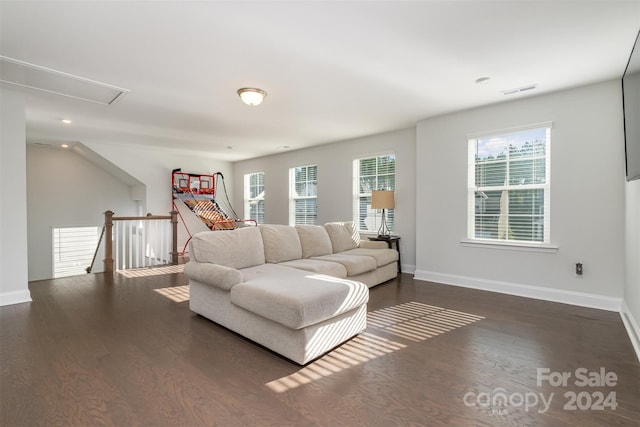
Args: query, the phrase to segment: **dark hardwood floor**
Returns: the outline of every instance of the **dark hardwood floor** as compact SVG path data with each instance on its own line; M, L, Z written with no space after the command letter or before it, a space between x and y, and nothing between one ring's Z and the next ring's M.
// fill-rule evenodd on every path
M0 308L0 417L3 426L351 426L564 426L640 425L640 367L618 314L614 313L417 281L407 274L371 290L368 331L303 368L189 311L187 281L182 273L111 277L99 274L30 283L33 302ZM565 372L571 374L564 385L553 382ZM603 369L608 383L599 382ZM593 386L583 384L585 376Z

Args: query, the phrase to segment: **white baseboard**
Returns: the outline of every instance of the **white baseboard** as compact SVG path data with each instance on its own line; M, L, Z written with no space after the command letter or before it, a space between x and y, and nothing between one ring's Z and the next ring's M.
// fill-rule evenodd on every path
M403 273L412 274L416 273L415 272L415 265L408 265L402 264L401 268Z
M19 291L0 293L0 306L4 306L22 303L30 302L32 301L30 293L27 289L23 291Z
M622 306L621 317L625 326L628 335L631 341L637 357L640 362L640 327L638 323L631 312L625 301L623 301Z
M622 299L593 294L562 290L507 282L496 281L420 270L415 270L414 279L482 290L537 299L611 311L620 312L622 308Z

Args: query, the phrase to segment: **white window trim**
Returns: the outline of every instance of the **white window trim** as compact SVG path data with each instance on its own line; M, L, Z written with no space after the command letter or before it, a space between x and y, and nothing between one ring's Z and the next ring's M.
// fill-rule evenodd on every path
M471 206L475 206L475 199L470 190L471 184L468 180L467 221L467 238L461 240L461 245L467 247L472 247L537 252L554 253L558 251L559 246L551 243L551 212L550 207L551 203L550 190L550 173L551 169L550 160L550 154L546 156L546 179L543 188L545 192L545 204L544 211L545 219L544 242L534 242L507 240L482 239L473 237L472 235L475 229L475 215L470 214ZM526 125L472 133L467 134L467 143L468 145L470 140L490 136L523 131L540 128L547 128L549 133L553 127L553 121L545 121ZM468 165L467 178L469 181L471 176L475 176L475 162L474 155L467 145L468 159ZM523 186L518 189L529 189L534 186ZM497 191L504 187L495 187ZM539 185L534 188L541 188ZM549 145L548 150L552 149Z
M541 243L537 244L532 242L504 241L500 241L484 239L462 239L460 242L462 246L466 247L483 248L519 251L545 253L555 253L559 250L559 245Z
M553 128L553 121L546 121L524 125L505 128L475 132L467 134L467 140L502 134L518 132L523 131L540 128Z
M360 161L364 159L387 156L393 156L396 162L395 166L394 179L397 179L397 157L395 151L381 151L357 156L352 158L352 176L353 180L352 193L352 219L356 228L360 235L365 236L375 236L378 234L378 230L360 230L360 213L359 209L360 187L360 178L359 173L360 165ZM397 189L394 188L394 192L397 194Z
M250 203L253 201L264 201L265 200L264 196L264 192L262 193L262 197L253 198L249 197L250 193L250 179L252 175L259 174L263 174L263 180L265 172L261 171L253 172L244 174L244 218L250 219Z
M298 196L295 193L295 168L303 168L316 167L316 175L318 171L318 164L308 164L310 165L293 166L289 168L289 226L296 226L295 203L296 200L310 199L314 199L317 201L318 196ZM319 180L316 177L316 186ZM316 219L318 214L316 210ZM316 205L317 208L317 202Z

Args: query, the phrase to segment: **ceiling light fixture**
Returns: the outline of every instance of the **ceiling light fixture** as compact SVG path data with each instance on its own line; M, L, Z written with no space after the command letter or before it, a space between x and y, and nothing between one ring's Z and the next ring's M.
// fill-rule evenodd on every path
M266 92L260 89L254 88L240 88L237 92L241 99L244 103L250 106L256 106L262 103L263 99L267 94Z
M61 122L65 124L70 124L73 122L69 119L61 119Z

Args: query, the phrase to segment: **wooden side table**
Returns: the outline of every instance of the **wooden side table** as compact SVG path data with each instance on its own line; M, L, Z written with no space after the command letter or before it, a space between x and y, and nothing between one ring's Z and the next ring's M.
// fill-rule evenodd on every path
M398 273L402 273L401 266L400 248L399 243L401 237L396 235L391 235L387 237L381 236L369 237L368 240L373 241L382 241L387 242L389 248L391 249L394 242L398 253Z

